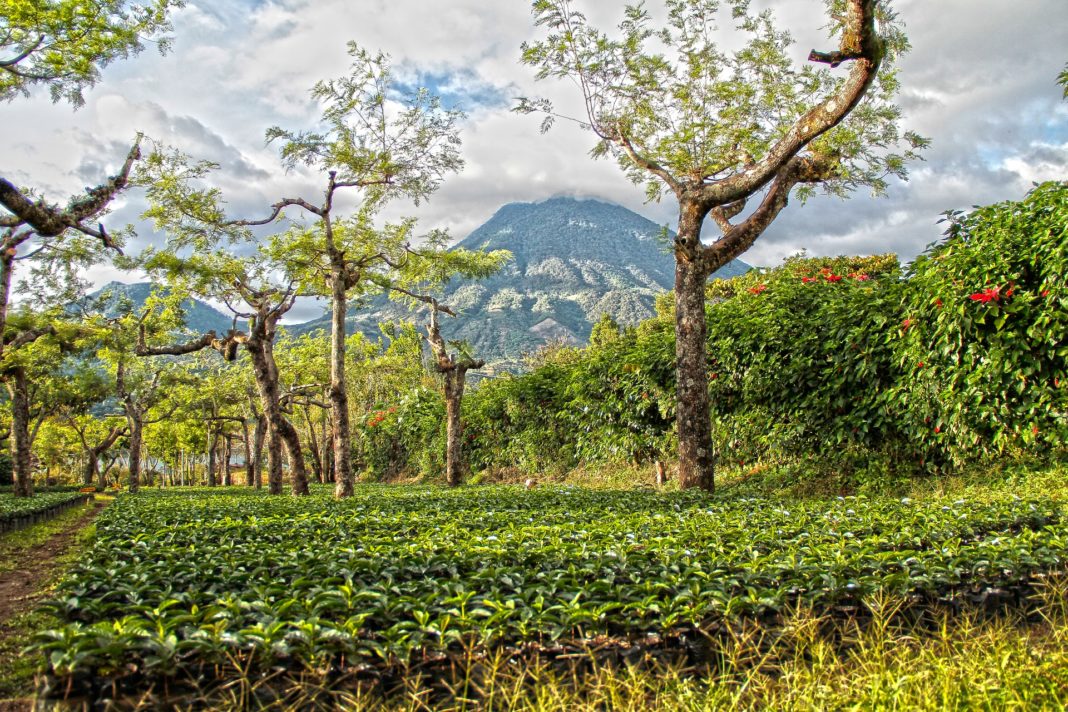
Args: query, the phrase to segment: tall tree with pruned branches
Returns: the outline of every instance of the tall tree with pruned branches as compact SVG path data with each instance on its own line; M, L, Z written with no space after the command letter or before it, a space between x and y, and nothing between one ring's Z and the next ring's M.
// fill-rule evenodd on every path
M875 0L825 0L831 34L839 44L833 51L811 51L808 64L796 68L788 55L792 40L788 32L777 29L771 11L753 12L749 0L666 0L667 23L657 28L644 4L627 6L617 35L610 35L592 26L571 0L534 0L535 24L546 29L545 39L523 45L523 62L537 69L537 79L566 78L578 84L585 114L576 120L598 138L592 155L614 158L631 181L645 185L649 200L671 195L680 205L674 245L678 455L680 485L714 489L714 463L706 356L705 285L712 273L747 250L787 205L791 192L804 199L818 187L841 197L864 185L882 194L890 177L906 178L906 164L927 143L920 135L899 131L900 110L892 103L898 87L893 62L909 45L888 3ZM543 132L562 116L547 99L523 98L515 110L543 115ZM721 21L733 28L740 48L730 52L716 43ZM721 233L715 240L702 241L702 229L710 220Z

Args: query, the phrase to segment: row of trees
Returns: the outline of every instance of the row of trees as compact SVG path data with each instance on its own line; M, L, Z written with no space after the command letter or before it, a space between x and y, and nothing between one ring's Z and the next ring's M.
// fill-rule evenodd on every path
M354 449L348 393L346 316L351 299L379 289L424 306L431 312L426 334L448 395L448 479L458 481L459 405L466 371L480 363L469 355L448 353L437 319L451 310L434 299L435 289L452 277L479 277L495 270L508 255L445 249L444 233L418 237L412 220L385 226L376 218L387 201L425 201L461 164L458 129L462 116L425 91L407 92L393 82L387 58L352 45L350 73L315 85L311 94L323 110L311 129L269 128L265 138L279 147L283 169L307 171L321 183L312 195L280 196L259 215L230 215L215 179L216 164L139 137L118 174L61 208L0 178L3 273L0 307L3 377L11 395L12 437L18 493L29 494L34 380L29 349L71 353L97 340L115 353L114 399L121 404L131 444L130 487L137 489L142 430L156 405L132 385L140 373L148 392L162 393L169 362L140 361L217 350L228 363L247 353L266 442L268 486L280 493L285 452L295 493L307 492L305 447L284 401L281 370L275 350L280 322L301 296L326 297L332 310L328 381L321 396L329 407L330 450L339 496L352 494ZM712 272L746 250L784 208L792 191L806 196L817 185L842 195L864 184L880 193L888 176L900 176L924 139L898 130L893 61L908 45L887 6L874 0L837 0L827 3L836 50L810 53L810 64L797 70L788 59L789 34L775 28L770 13L754 13L746 0L667 0L668 24L657 29L643 6L628 7L619 34L609 35L591 26L570 0L534 0L535 21L547 30L545 39L523 47L523 61L537 69L538 78L575 78L586 113L578 122L596 134L595 156L613 156L632 180L645 184L651 200L670 194L679 204L674 315L677 398L674 417L682 486L713 489L713 453L706 358L705 283ZM139 50L146 39L166 30L166 15L176 2L139 3L57 0L5 18L1 89L7 99L40 83L76 105L105 63ZM103 258L143 270L178 294L224 302L236 316L232 330L176 340L167 305L114 318L70 320L70 306L79 268ZM150 206L145 215L163 235L163 243L133 258L121 255L122 240L98 223L115 195L132 186L144 190ZM15 262L33 259L36 310L7 315ZM728 53L712 41L719 22L730 25L740 38L740 49ZM546 127L559 115L546 100L524 98L517 110L546 115ZM705 243L701 230L710 221L723 232L719 239ZM94 448L124 436L109 430ZM841 63L851 67L844 77L833 72Z
M270 485L263 473L269 456L267 445L268 424L256 389L251 358L228 362L206 352L183 358L144 359L133 354L136 338L123 347L89 339L82 348L37 361L30 410L30 438L35 461L46 476L70 482L70 473L79 472L79 485L103 487L121 480L134 490L141 484ZM275 348L280 410L297 436L309 480L334 483L338 472L330 444L333 423L329 399L329 335L319 333L298 337L282 336ZM426 337L412 327L388 330L374 343L357 333L346 340L346 367L353 376L347 380L346 395L355 413L370 413L390 394L417 382L428 388L437 388L436 378L425 368L421 344ZM357 447L355 467L363 469L362 451ZM38 356L46 357L43 340L34 347ZM286 463L291 474L298 472L291 459ZM357 428L362 428L368 418L360 416ZM242 462L235 474L235 458Z

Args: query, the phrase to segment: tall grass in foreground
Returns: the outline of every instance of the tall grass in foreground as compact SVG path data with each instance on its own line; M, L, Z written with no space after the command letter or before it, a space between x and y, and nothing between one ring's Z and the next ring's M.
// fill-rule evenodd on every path
M872 615L862 620L843 620L795 610L777 626L742 625L711 641L712 662L707 669L657 664L609 665L590 657L561 661L509 659L506 655L457 661L449 674L431 677L410 675L391 683L329 679L311 669L304 674L251 679L236 659L231 670L219 670L221 683L204 685L193 694L167 700L148 692L139 700L126 699L120 708L305 709L345 709L390 712L420 712L426 710L528 710L541 712L750 709L797 710L1056 710L1068 708L1068 577L1062 575L1041 585L1032 608L999 613L944 610L917 618L897 600L869 599Z

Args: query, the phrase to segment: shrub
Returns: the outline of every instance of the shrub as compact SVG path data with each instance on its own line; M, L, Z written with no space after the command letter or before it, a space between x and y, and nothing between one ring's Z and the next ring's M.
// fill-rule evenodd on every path
M895 359L903 374L892 393L904 416L903 426L910 440L932 456L957 465L984 455L1044 452L1062 448L1068 433L1066 368L1068 321L1068 182L1049 182L1036 187L1025 199L979 208L970 213L948 212L946 238L915 261L909 270L905 320Z

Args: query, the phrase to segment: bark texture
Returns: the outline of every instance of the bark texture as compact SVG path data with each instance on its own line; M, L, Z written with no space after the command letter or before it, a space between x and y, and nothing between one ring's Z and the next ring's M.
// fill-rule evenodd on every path
M446 406L446 479L449 486L459 486L462 482L464 465L463 454L461 410L466 374L469 370L484 367L484 361L449 354L444 340L441 335L437 319L438 312L453 313L447 308L432 301L431 316L430 322L427 326L427 339L435 359L435 368L443 375Z
M332 427L332 462L336 474L335 497L348 497L354 495L354 475L351 448L351 432L345 374L345 352L347 297L348 287L342 265L335 265L331 280L332 296L331 363L331 379L329 391Z
M30 406L29 383L25 369L21 367L15 367L10 372L8 385L11 402L14 482L14 493L16 497L31 497L33 493L32 466L32 457L30 435Z

